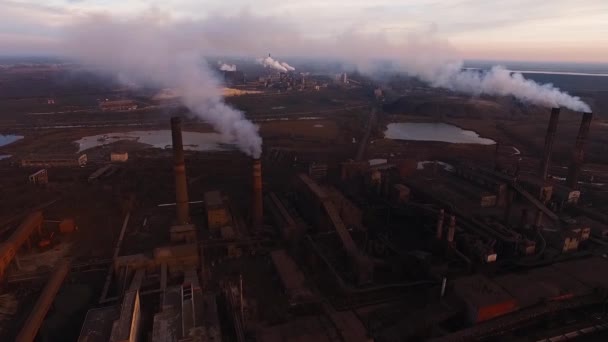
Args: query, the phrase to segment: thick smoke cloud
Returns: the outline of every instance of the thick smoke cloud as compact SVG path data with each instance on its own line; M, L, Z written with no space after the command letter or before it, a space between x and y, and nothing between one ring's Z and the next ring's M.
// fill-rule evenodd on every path
M77 24L68 31L64 49L70 56L90 67L102 72L119 74L135 83L176 89L184 105L190 109L192 113L210 124L223 135L226 140L235 144L244 152L256 158L260 157L262 140L258 133L258 127L244 117L243 113L225 104L221 92L221 87L204 61L203 56L205 52L200 44L193 44L190 38L184 39L184 32L177 26L166 22L167 18L155 14L129 21L121 21L105 16L92 16Z
M222 63L220 67L220 70L223 71L232 71L232 72L237 70L237 69L236 65L232 64L228 64Z
M296 69L295 68L284 62L278 62L280 61L274 59L270 56L263 58L259 58L256 60L257 62L265 67L271 68L282 72L294 71Z
M462 70L461 66L457 64L458 68L447 68L446 73L440 73L434 78L427 79L432 85L466 93L474 95L479 95L483 94L499 96L513 96L521 101L547 107L565 107L575 111L586 112L591 112L590 107L578 98L561 91L557 88L550 84L541 85L531 80L524 78L522 74L518 73L514 73L500 66L496 66L488 71L483 73L473 70Z
M482 94L501 96L513 96L524 102L547 107L561 106L577 111L589 111L589 106L576 97L571 96L550 85L541 85L500 67L483 72L463 69L459 52L445 39L440 37L435 27L410 33L397 40L364 27L326 37L307 37L292 26L288 17L260 17L245 11L231 16L214 15L204 20L175 20L154 12L113 27L117 23L102 17L94 17L73 28L71 43L77 48L69 50L92 64L104 66L108 70L124 71L134 67L138 74L144 78L156 77L156 83L165 84L167 79L164 75L168 73L169 81L174 75L164 65L168 61L174 61L181 54L188 53L250 57L269 51L281 56L308 57L335 61L340 60L356 66L359 71L372 75L381 67L416 77L436 87L446 88L475 96ZM294 69L288 64L269 57L257 59L260 64L284 72ZM208 85L216 85L204 67L196 66L205 74L201 81ZM212 123L219 120L215 113L198 113ZM218 91L211 91L214 103L222 103ZM225 129L228 136L234 136L236 123ZM258 135L248 132L246 140L258 140L249 138ZM165 61L161 68L157 65L159 61ZM158 53L149 53L158 49Z

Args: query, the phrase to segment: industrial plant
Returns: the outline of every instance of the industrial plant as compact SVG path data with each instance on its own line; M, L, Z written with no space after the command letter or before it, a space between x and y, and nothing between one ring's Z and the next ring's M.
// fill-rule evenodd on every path
M251 341L553 341L607 339L608 259L607 169L604 153L608 123L588 112L523 104L508 97L478 97L425 86L413 79L397 79L381 84L357 73L313 72L267 57L251 65L218 63L217 72L224 85L243 93L225 98L227 108L220 120L192 113L217 110L218 104L188 108L190 102L157 97L163 90L114 91L110 102L90 96L78 110L69 109L71 97L54 96L53 103L32 101L31 108L7 99L10 106L24 106L26 114L0 119L0 133L15 135L15 141L2 146L1 174L0 337L2 341L156 342ZM187 96L176 92L171 99Z

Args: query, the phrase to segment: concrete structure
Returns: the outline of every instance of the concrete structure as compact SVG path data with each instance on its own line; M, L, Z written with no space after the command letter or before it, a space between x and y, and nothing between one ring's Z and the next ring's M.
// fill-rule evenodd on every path
M18 342L30 342L34 341L39 329L59 290L63 282L70 270L70 262L66 260L62 260L57 266L54 272L40 295L39 299L38 299L15 341Z
M204 201L206 209L208 225L208 229L212 234L219 235L219 232L222 227L232 225L232 220L227 208L219 191L210 191L204 193Z
M209 341L218 342L222 341L216 300L213 294L202 292L195 269L191 268L185 271L183 284L179 286L172 286L163 291L161 311L154 316L152 335L152 342L178 341L183 342L204 342Z
M506 291L498 285L482 275L473 275L455 280L453 285L455 294L460 298L466 307L467 315L471 323L479 323L505 314L516 310L518 307L517 301Z
M172 142L173 146L174 162L175 185L176 199L177 225L187 225L190 221L189 213L188 192L184 156L181 126L181 118L177 117L171 117Z
M179 273L192 268L198 268L200 263L198 247L196 243L184 244L172 246L161 247L154 249L154 263L157 267L163 264L163 263L167 265L170 273Z
M554 141L560 114L560 108L552 108L550 119L545 139L545 144L540 166L539 175L542 180L546 180L550 163L551 156L553 143Z
M86 165L87 161L87 155L83 153L81 154L51 155L31 155L26 157L21 160L21 167L41 167L45 168L54 167L80 167Z
M110 342L134 342L139 341L141 328L141 315L140 290L145 274L143 269L137 271L134 276L129 289L125 292L120 310L119 319L113 323L110 339Z
M119 318L119 308L114 306L92 309L87 312L78 340L78 342L107 342L111 333L113 322Z
M584 151L586 144L589 132L592 119L592 113L584 113L582 118L581 123L577 137L575 146L572 153L572 158L568 173L567 180L567 184L570 188L574 189L578 189L578 181L584 160Z
M110 157L110 161L113 162L124 162L128 161L129 156L128 153L129 152L111 152Z
M303 187L299 198L302 210L306 210L313 219L315 224L321 229L325 228L334 229L338 236L346 253L350 259L353 272L357 275L357 283L362 284L371 282L373 278L373 264L370 258L363 252L359 250L345 224L339 214L339 211L331 200L326 191L322 188L305 174L299 174L298 179Z
M48 184L48 173L46 169L42 169L32 174L28 177L30 183L38 185L41 185Z
M21 246L27 242L30 246L30 237L36 230L40 236L40 231L43 220L42 212L33 212L27 216L25 220L18 226L13 234L4 242L0 246L0 279L3 279L7 269Z
M270 204L268 207L271 213L274 220L275 225L279 228L281 233L281 237L285 240L290 242L294 242L300 238L303 232L299 230L296 222L283 203L275 193L270 193L268 203Z
M262 168L260 159L253 159L252 172L253 179L252 192L252 225L254 229L260 228L263 223L263 200L262 177Z
M138 108L138 106L136 102L132 100L117 100L115 101L107 101L101 102L99 106L102 111L129 111L134 110Z
M198 237L196 226L192 224L188 224L184 225L175 225L170 227L170 242L177 242L192 243L197 241Z

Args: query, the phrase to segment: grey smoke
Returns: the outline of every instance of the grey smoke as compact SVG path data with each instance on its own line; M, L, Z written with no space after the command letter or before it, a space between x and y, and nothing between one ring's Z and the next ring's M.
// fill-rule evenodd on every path
M149 16L127 21L121 21L104 15L88 17L68 30L64 48L70 56L91 68L107 73L119 74L138 84L177 89L183 103L193 114L213 126L227 141L235 144L247 154L259 159L262 148L262 140L258 132L258 127L246 119L242 112L231 107L224 103L219 82L215 78L203 58L205 52L200 44L194 44L190 38L184 40L184 32L175 25L166 25L161 17Z
M220 70L223 71L232 71L232 72L237 70L237 69L236 65L232 64L233 65L229 64L222 63L220 67Z

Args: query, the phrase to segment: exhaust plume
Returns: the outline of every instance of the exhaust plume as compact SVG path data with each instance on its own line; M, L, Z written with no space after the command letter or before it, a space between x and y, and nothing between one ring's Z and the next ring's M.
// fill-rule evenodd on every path
M498 66L486 71L463 70L463 64L456 49L445 39L440 37L435 26L403 36L401 40L389 39L386 33L352 30L326 38L311 38L296 29L289 18L261 16L245 11L229 16L216 15L200 20L178 20L167 17L161 13L153 11L131 21L117 22L98 16L91 16L72 29L71 49L66 49L82 60L114 72L121 71L134 80L133 73L144 79L155 78L153 84L167 85L176 83L176 75L183 75L188 80L188 71L175 74L174 69L188 69L176 61L186 55L196 54L252 56L262 51L275 51L280 54L348 62L355 66L359 71L373 76L374 72L385 71L401 72L417 78L431 85L473 95L513 96L523 102L548 107L563 107L576 111L588 112L591 108L579 98L570 95L549 84L542 85ZM245 150L258 151L260 142L255 127L243 119L243 115L223 103L207 68L197 62L194 68L210 92L194 96L202 100L184 100L197 108L213 108L216 112L197 112L199 116L207 120L227 136L235 138L237 131L246 134L238 144ZM270 56L256 59L262 66L283 72L295 70L289 64L278 61ZM230 119L222 117L217 111L231 111Z
M590 112L590 107L579 98L568 94L550 84L539 84L526 78L520 73L512 72L501 66L494 66L489 71L467 70L462 70L462 63L448 64L438 70L435 74L421 76L423 80L429 82L432 86L445 88L477 96L483 94L495 96L512 96L523 102L530 103L549 108L562 107L581 112Z
M280 64L285 68L290 71L295 71L295 68L291 66L285 62L281 62Z
M263 58L259 58L258 57L257 62L265 67L271 68L282 72L294 71L296 69L284 62L280 62L276 60L269 56L267 57Z
M114 19L105 15L93 15L78 23L68 30L64 48L71 57L88 66L101 72L124 75L136 83L153 87L174 88L181 97L182 103L197 117L213 126L227 142L235 144L240 150L255 158L259 158L262 148L262 140L258 132L258 127L244 117L244 113L229 106L223 102L221 87L203 58L203 50L189 39L184 39L182 30L165 22L166 18L154 16L125 21Z
M237 70L237 69L236 65L232 64L233 65L223 63L220 67L220 70L223 71L232 71L232 72Z

